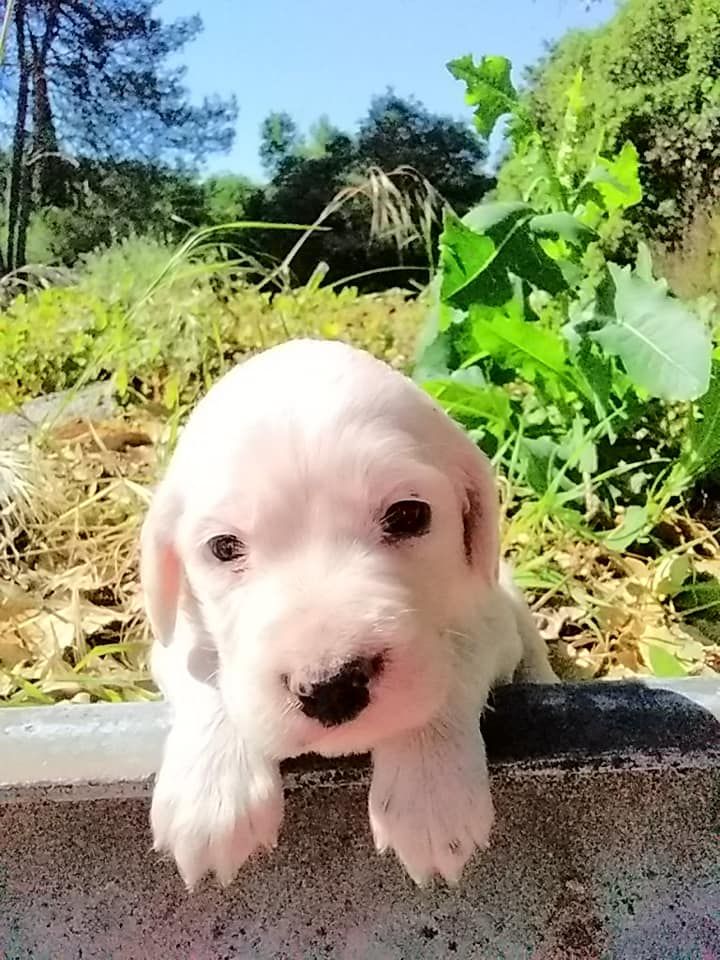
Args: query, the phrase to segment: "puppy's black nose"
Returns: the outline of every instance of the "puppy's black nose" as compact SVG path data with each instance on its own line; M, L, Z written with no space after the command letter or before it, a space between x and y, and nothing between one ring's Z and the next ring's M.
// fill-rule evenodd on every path
M297 696L304 714L327 727L337 726L350 721L360 714L368 705L370 700L369 684L371 679L379 674L382 669L383 661L381 655L370 659L358 658L348 662L335 674L310 685L304 684L299 688Z

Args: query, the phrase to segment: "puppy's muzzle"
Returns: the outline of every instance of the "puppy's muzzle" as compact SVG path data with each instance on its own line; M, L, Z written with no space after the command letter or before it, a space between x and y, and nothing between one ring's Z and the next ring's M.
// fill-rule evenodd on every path
M290 688L296 695L303 713L308 717L316 720L326 727L338 726L354 719L369 705L371 696L370 685L371 681L380 674L383 668L383 657L379 655L372 658L356 658L346 663L335 673L311 683L303 682L297 684L289 683Z

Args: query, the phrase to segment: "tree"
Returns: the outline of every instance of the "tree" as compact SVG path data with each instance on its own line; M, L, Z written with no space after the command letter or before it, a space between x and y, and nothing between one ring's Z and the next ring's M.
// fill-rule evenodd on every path
M308 158L316 158L324 156L327 152L329 146L342 132L332 123L326 115L322 115L317 121L310 126L308 137L303 138L296 151L299 155Z
M259 152L262 165L271 178L276 175L284 163L293 157L309 159L319 158L325 155L329 145L342 132L324 115L320 116L317 121L310 126L307 136L302 135L294 120L285 112L270 112L261 125L261 141Z
M47 252L54 260L71 266L83 255L99 247L106 247L134 235L154 237L164 243L176 243L191 227L201 225L209 221L207 187L189 171L175 170L136 161L91 161L84 158L73 165L67 187L67 197L62 204L41 208L31 219L32 233L40 234Z
M274 176L264 192L258 191L249 201L247 215L249 219L276 222L292 222L302 224L312 224L338 192L345 186L356 165L356 150L352 138L345 134L337 134L327 143L322 156L305 156L300 152L291 152L283 157ZM340 210L324 224L332 229L330 233L316 234L308 239L292 265L295 276L302 281L308 278L319 261L324 260L331 264L333 277L341 277L354 270L347 270L347 253L348 239L354 255L363 245L362 232L354 230L348 222L348 210ZM277 260L283 259L297 239L297 235L276 231L262 231L253 235L254 252L267 252Z
M294 120L285 112L271 112L261 125L261 142L259 150L261 162L266 172L272 176L277 172L281 164L296 152L301 140L298 128Z
M200 106L190 104L183 82L184 70L170 65L170 60L198 35L202 25L198 16L164 23L154 12L158 0L21 0L15 0L14 21L8 54L8 83L14 95L14 122L8 192L6 269L22 266L25 258L25 237L32 207L67 202L73 164L79 160L141 162L165 166L179 161L200 162L210 153L231 147L236 107L233 99L206 98Z
M422 104L413 99L403 99L389 90L385 94L373 99L367 117L361 122L357 142L358 163L362 169L374 165L388 171L403 165L413 167L429 181L457 211L462 212L478 201L491 185L491 180L482 169L487 157L487 144L477 136L466 123L448 117L430 113Z
M248 202L258 188L246 177L234 174L228 173L209 177L203 184L205 200L205 221L216 225L229 222L241 220L245 217Z
M553 137L560 130L566 101L564 96L578 67L584 71L585 123L582 131L586 157L602 137L609 152L629 138L637 148L642 162L644 202L636 211L644 226L663 239L674 239L699 206L720 199L720 84L717 79L720 66L720 0L628 0L607 24L593 31L572 32L551 49L544 61L530 73L528 102L539 124Z
M265 194L257 194L248 207L249 218L312 224L341 189L364 181L372 167L389 172L402 166L415 168L460 214L479 201L493 182L481 169L487 154L487 145L464 123L430 113L418 101L401 99L390 91L374 100L355 137L338 131L323 117L305 140L288 114L273 114L263 124L263 162L274 172ZM348 276L397 265L400 260L405 267L427 267L427 249L419 237L399 251L393 237L369 237L372 209L368 196L361 191L323 222L330 231L311 235L291 264L297 279L306 280L321 260L329 264L329 279L338 280ZM255 237L261 248L281 260L296 242L297 237L270 231ZM385 272L362 280L364 288L387 286L388 276ZM425 239L432 246L438 230ZM398 274L394 279L406 279L407 274Z

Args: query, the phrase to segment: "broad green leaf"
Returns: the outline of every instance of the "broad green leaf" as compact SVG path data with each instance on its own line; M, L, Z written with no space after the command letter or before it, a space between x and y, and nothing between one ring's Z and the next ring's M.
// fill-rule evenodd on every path
M421 336L413 372L413 379L418 382L437 377L443 377L449 375L452 352L452 341L447 332L440 332L437 327L437 317L430 313Z
M587 421L578 414L574 419L570 430L560 445L560 453L564 461L585 474L592 475L598 470L598 464L597 447L589 435L587 429Z
M439 334L420 349L413 370L413 379L418 383L437 377L443 377L449 375L449 359L451 351L450 339L446 333Z
M692 572L692 563L688 554L669 554L661 560L653 577L653 589L656 596L663 597L673 597L680 591Z
M638 242L638 255L637 253L635 272L640 278L649 282L654 282L654 278L652 256L649 246L643 241Z
M499 434L506 430L510 420L511 412L510 400L506 392L500 387L489 385L476 385L454 377L428 381L423 384L424 389L439 401L448 414L467 427L474 427L480 422L486 422L492 427L499 428L494 431Z
M628 507L624 515L623 520L619 527L602 535L600 538L607 548L619 552L623 552L639 538L647 533L651 525L647 508L635 505Z
M529 220L529 228L531 232L539 236L557 237L577 247L584 248L588 243L597 238L596 232L584 224L571 214L563 211L559 212L534 216Z
M441 377L447 375L449 371L449 364L452 348L451 338L447 334L440 330L440 276L436 275L429 286L430 304L425 316L418 340L415 361L413 368L413 377L418 383L436 376Z
M639 174L639 163L637 150L632 143L626 142L618 155L611 159L599 157L596 165L589 173L585 181L593 185L601 197L607 211L623 210L636 205L642 200L643 194Z
M667 295L662 288L641 278L629 270L610 263L609 268L615 287L615 321L590 334L611 355L618 356L631 379L651 395L669 402L693 400L703 395L709 387L711 358L711 338L706 326L681 302Z
M563 339L555 332L506 313L478 308L470 309L471 328L474 345L478 351L517 371L526 381L534 382L538 374L555 379L566 374L566 349Z
M440 242L442 274L441 298L456 308L466 308L473 304L500 307L514 296L513 278L517 277L537 288L554 295L566 289L567 285L559 266L544 252L538 239L529 232L528 222L534 215L533 208L521 203L478 205L460 221L452 214L447 214Z
M578 385L580 393L592 403L598 421L605 419L610 411L610 400L612 388L612 362L609 358L597 355L598 348L585 338L579 345L573 359L573 367L576 372L575 381Z
M489 381L481 369L478 365L472 365L468 366L463 366L453 372L449 377L453 382L465 384L472 387L486 389L489 385Z
M474 115L476 128L483 137L489 138L499 118L514 111L518 103L518 96L511 79L511 63L507 58L499 56L484 56L477 65L470 54L447 63L447 68L455 78L464 82L466 86L466 103L475 108Z
M469 287L487 267L496 251L495 244L490 237L477 233L463 224L454 214L448 213L445 218L444 228L440 239L442 279L440 296L442 301L450 302Z
M444 302L440 302L438 306L438 324L440 332L444 332L450 329L454 325L462 324L465 320L467 316L466 311L455 308Z
M449 332L452 325L462 326L465 315L442 301L440 297L441 275L437 273L428 287L429 303L417 342L416 352L412 375L414 380L419 383L429 379L448 376L450 372L457 364L458 360L454 346L455 333Z
M439 334L445 332L454 324L461 324L465 317L465 312L452 307L441 299L441 290L442 276L437 272L428 287L429 301L429 306L419 339L419 350L423 351Z
M642 643L643 655L647 662L650 669L655 676L667 678L687 676L688 670L668 648L659 644Z
M524 477L535 492L541 496L548 492L555 481L559 489L567 489L570 485L567 478L563 478L560 474L564 464L561 448L557 442L548 436L534 438L523 437L519 446L519 459Z
M517 277L534 287L555 296L567 290L567 282L560 267L544 250L540 242L530 233L527 220L517 223L501 242L496 235L497 228L493 228L490 234L498 245L498 252L486 271L479 277L480 301L498 305L501 292L513 287L512 278Z
M462 223L479 234L489 233L493 236L493 230L502 237L508 233L519 221L532 219L535 213L534 207L526 203L517 201L515 202L504 202L480 203L471 208L462 218Z
M548 249L548 244L557 242L545 240L543 246L546 251L551 258L556 261L562 273L567 288L572 289L577 287L582 283L584 276L582 266L562 257L560 253L552 249Z

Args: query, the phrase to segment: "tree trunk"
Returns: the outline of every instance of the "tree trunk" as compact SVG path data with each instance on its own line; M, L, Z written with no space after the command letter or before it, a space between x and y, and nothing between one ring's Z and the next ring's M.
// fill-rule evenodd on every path
M23 146L18 181L14 236L14 268L18 269L27 263L27 236L33 204L33 187L36 180L49 190L53 190L52 177L58 166L57 159L58 147L47 86L46 69L47 56L56 28L59 1L53 0L46 15L42 39L39 43L26 19L17 23L18 49L21 76L24 80L23 125ZM30 84L32 82L32 135L31 156L26 156L25 144L27 140L26 127Z
M6 270L11 271L19 265L16 246L17 232L24 178L27 173L25 159L26 128L29 94L29 66L27 61L25 37L26 9L25 0L17 0L15 7L16 44L18 60L18 90L16 102L16 115L14 129L8 205Z
M46 0L47 9L44 22L42 37L39 41L30 29L29 36L32 52L33 116L33 175L38 188L38 196L40 204L61 205L65 199L63 164L59 154L59 147L48 89L47 68L47 57L56 35L60 0Z
M26 249L28 228L32 207L32 195L33 171L31 166L26 161L22 168L20 183L17 224L17 230L15 254L16 269L26 265L27 259Z
M47 81L43 66L37 65L33 72L33 99L34 103L33 118L33 163L38 190L39 202L44 205L60 205L65 198L64 180L53 116L47 88Z

